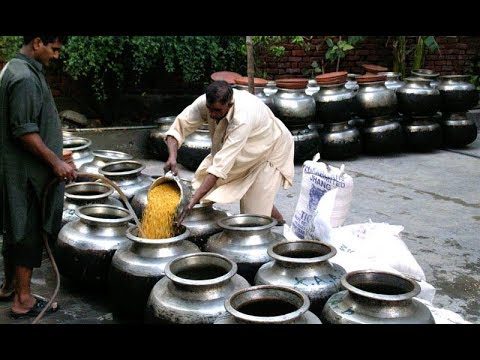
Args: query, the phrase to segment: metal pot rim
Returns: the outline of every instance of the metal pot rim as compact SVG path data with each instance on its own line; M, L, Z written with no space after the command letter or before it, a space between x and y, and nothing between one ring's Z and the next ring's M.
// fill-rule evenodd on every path
M224 304L226 311L239 320L251 323L283 323L292 321L308 311L310 304L310 300L304 293L289 287L278 285L258 285L246 288L233 293L226 299ZM268 290L286 292L292 294L302 300L302 305L294 311L283 315L275 316L256 316L243 313L235 309L232 304L235 300L237 298L244 295L249 292L259 292L270 291Z
M278 222L277 220L269 216L264 215L244 214L238 214L223 218L217 221L217 225L224 229L238 231L257 231L266 230L274 227ZM272 221L265 225L254 226L246 228L246 227L235 226L226 224L225 222L235 218L241 218L244 217L256 217L266 219Z
M114 191L112 187L106 184L97 182L75 182L65 186L65 196L67 199L84 200L96 200L106 198L112 195ZM85 186L91 186L89 185L97 187L105 187L107 191L103 193L96 195L81 195L68 193L67 190L78 187Z
M168 244L184 240L190 236L190 231L186 226L181 225L184 231L180 234L176 236L169 238L155 239L145 238L137 236L138 234L138 225L133 226L128 228L126 232L126 237L133 242L148 245L161 245ZM131 232L137 230L137 235L135 235Z
M380 270L359 270L355 271L349 272L342 276L341 281L341 285L345 288L350 292L354 294L359 295L366 298L377 300L386 301L397 301L408 300L416 296L420 293L421 289L419 284L415 281L402 275L386 271ZM396 295L380 294L362 290L348 282L348 278L350 278L356 275L361 275L370 276L375 274L382 275L395 278L404 282L408 282L413 288L412 290L401 294Z
M164 270L165 276L173 282L178 284L190 286L211 286L219 284L227 281L237 274L238 268L237 264L226 256L217 253L207 252L197 252L179 256L169 261L165 266ZM219 277L211 279L201 280L195 280L182 278L174 274L171 269L172 265L178 262L183 261L191 257L202 257L219 258L223 260L231 265L231 269L225 274Z
M316 240L309 240L301 239L299 240L288 240L275 243L269 246L267 250L268 255L275 260L285 262L301 264L309 264L323 262L333 257L337 254L336 248L329 244ZM330 251L327 254L320 256L308 258L297 258L285 256L279 254L275 252L275 249L285 245L294 244L303 244L301 243L316 245L329 248Z

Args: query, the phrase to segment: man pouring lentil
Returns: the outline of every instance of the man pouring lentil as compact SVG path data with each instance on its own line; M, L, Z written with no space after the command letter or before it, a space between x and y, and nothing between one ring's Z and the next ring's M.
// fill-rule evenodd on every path
M211 153L200 164L194 175L192 186L195 191L189 203L177 221L181 223L198 201L206 202L229 203L240 200L240 213L266 215L275 218L281 225L285 223L283 216L274 205L275 196L282 185L285 189L292 186L294 171L294 142L293 137L287 128L260 99L246 91L234 90L227 81L219 80L211 83L206 89L206 93L198 98L180 113L165 135L169 154L164 170L177 174L177 150L183 143L186 137L206 122L212 139Z

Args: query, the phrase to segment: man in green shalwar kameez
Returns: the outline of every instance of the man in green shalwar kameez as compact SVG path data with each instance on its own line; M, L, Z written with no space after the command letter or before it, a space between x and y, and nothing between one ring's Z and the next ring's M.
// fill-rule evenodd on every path
M64 182L76 179L75 167L63 161L62 152L63 143L60 119L49 87L45 79L44 68L52 58L58 58L63 41L59 36L38 35L24 37L24 43L17 55L5 65L0 74L0 212L0 228L3 234L4 279L0 291L0 300L6 301L14 297L10 315L15 318L37 316L46 305L45 299L32 294L30 285L33 269L41 266L43 241L42 230L52 237L56 237L60 229L63 204ZM61 181L52 186L47 200L45 222L42 223L41 210L43 193L47 185L56 177ZM58 310L58 304L53 303L49 312Z

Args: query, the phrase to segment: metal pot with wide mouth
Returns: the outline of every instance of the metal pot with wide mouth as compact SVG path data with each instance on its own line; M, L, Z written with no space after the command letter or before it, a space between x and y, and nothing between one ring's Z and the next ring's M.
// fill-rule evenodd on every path
M160 239L146 239L139 236L138 226L127 229L126 236L130 241L124 246L118 249L113 256L108 276L109 293L116 313L129 318L143 319L147 301L153 287L165 274L165 267L168 262L181 255L199 252L199 248L187 240L190 234L189 230L184 226L180 227L178 235L170 238Z
M94 157L93 153L90 147L92 143L90 139L79 137L74 136L70 136L63 139L63 149L72 151L72 155L73 161L77 169L78 169L84 164L92 161Z
M474 85L469 82L468 83L469 75L448 75L440 77L440 82L437 87L440 93L440 111L443 113L465 112L471 109L477 105L479 98L479 94Z
M341 285L346 289L335 294L330 297L324 307L320 318L323 323L332 324L435 324L434 318L427 306L414 298L420 293L421 289L418 283L403 276L383 271L371 270L360 270L347 273L341 278Z
M236 291L249 287L249 283L241 276L237 274L237 265L228 257L218 254L200 252L178 256L165 265L165 276L154 285L149 296L145 313L145 322L150 323L179 324L211 324L220 316L226 313L224 303L226 298Z
M321 324L320 319L309 310L310 304L309 298L303 293L289 287L277 285L260 285L237 291L228 297L225 301L225 308L228 313L218 317L213 324L316 324Z

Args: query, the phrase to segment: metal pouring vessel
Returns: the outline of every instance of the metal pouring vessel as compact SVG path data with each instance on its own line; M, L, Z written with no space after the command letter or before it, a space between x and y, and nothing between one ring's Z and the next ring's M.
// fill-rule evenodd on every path
M177 223L176 221L182 213L185 208L188 204L190 200L191 196L191 191L188 185L183 182L179 177L175 175L169 170L165 175L156 179L151 185L148 191L149 192L154 188L161 184L168 182L175 182L180 191L180 200L175 213L175 223Z

